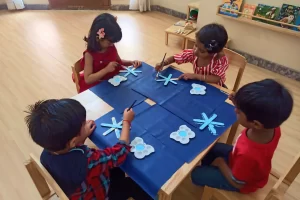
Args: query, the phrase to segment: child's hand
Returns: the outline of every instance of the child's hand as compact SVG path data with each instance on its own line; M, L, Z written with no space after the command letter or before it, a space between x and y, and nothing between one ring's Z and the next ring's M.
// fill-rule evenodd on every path
M193 80L197 79L197 74L189 73L186 73L182 74L180 77L179 75L179 79L189 80Z
M156 72L157 71L161 71L163 68L163 66L161 66L161 63L157 63L155 67Z
M92 134L96 127L96 125L94 121L92 120L88 120L88 122L87 120L81 129L80 135L80 139L79 139L82 144L84 144L85 141L87 137L88 137Z
M124 120L131 122L132 122L135 116L135 114L132 108L131 110L130 108L129 112L127 107L124 111L123 117L123 121Z
M137 68L141 66L142 64L142 62L137 60L133 60L135 61L132 61L132 64L134 68Z
M235 106L235 94L237 93L234 92L230 94L228 98L229 98L229 101L230 99Z
M108 74L109 73L115 71L116 67L120 64L117 62L110 62L105 68Z

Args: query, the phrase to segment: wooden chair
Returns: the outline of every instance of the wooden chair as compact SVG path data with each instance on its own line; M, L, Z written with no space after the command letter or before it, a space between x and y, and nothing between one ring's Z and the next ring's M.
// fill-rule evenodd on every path
M212 199L223 200L281 200L289 187L293 182L299 173L300 171L300 152L295 158L293 162L284 174L279 177L281 178L277 179L276 173L274 176L272 172L271 172L268 183L265 187L252 194L242 194L234 192L230 192L211 188L210 187L206 187L204 188L204 192L202 198L202 200L210 200L213 196L214 198Z
M227 57L228 57L229 63L229 67L234 66L239 68L236 80L235 81L234 86L232 90L235 92L238 90L241 80L242 77L246 66L247 62L245 57L233 51L226 48L224 48L224 52Z
M75 66L71 66L73 74L73 76L76 87L78 94L80 91L79 79L80 77L80 72L82 72L81 66L80 65L80 61L82 60L78 60L74 65Z
M56 194L59 198L61 200L67 200L69 199L60 187L45 168L43 166L37 158L32 154L30 154L30 160L25 164L26 168L30 175L43 200L45 200L49 199L55 195ZM51 187L53 191L49 188L49 186Z

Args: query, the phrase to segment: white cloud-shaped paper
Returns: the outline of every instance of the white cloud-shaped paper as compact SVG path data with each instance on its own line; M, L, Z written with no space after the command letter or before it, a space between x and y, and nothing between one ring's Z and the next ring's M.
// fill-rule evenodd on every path
M150 145L145 144L142 138L138 137L137 137L131 142L130 147L131 145L131 152L133 152L135 157L138 159L142 159L150 154L155 152L154 148Z
M112 78L108 80L108 82L115 86L119 86L121 82L128 80L126 79L128 78L121 76L117 75Z
M189 140L196 137L195 132L194 132L189 128L185 125L183 125L179 127L179 130L170 134L170 138L175 140L176 141L180 142L182 144L187 144L191 141Z
M198 95L205 95L206 93L206 87L202 85L198 84L192 84L192 89L190 91L191 94Z

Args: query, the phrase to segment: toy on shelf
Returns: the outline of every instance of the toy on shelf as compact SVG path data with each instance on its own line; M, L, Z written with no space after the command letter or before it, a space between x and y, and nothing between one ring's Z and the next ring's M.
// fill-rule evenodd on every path
M155 152L155 150L152 146L145 143L142 138L138 137L137 137L130 143L131 149L130 151L134 153L134 156L138 159L142 159L150 154Z
M198 84L194 84L196 83L192 84L192 89L190 91L191 94L196 95L205 95L206 93L206 87L202 85Z
M137 72L138 73L142 73L142 71L136 70L136 67L135 69L132 65L131 67L123 67L124 69L125 70L121 70L120 73L127 73L123 76L125 77L129 76L131 74L135 76L138 76Z
M119 86L121 82L126 81L127 81L127 78L122 76L117 75L112 78L107 81L112 84L112 85L116 87L117 86Z
M159 74L159 77L164 79L158 79L155 81L160 82L164 82L164 85L167 86L170 82L176 85L177 85L177 82L175 82L179 79L177 78L173 78L172 80L172 74L169 74L168 77L162 76L164 75Z
M194 23L190 21L187 20L185 23L184 27L179 29L176 31L175 32L175 33L180 34L189 34L190 32L195 30L196 29Z
M116 120L116 118L114 117L112 117L112 124L102 123L101 122L101 126L111 128L109 129L105 132L102 134L105 136L109 134L114 131L116 135L116 136L119 140L120 136L120 130L118 129L122 129L122 127L123 121L117 123Z
M218 115L214 114L209 118L208 117L205 113L202 113L202 119L193 119L193 120L196 124L200 124L201 126L200 125L200 130L204 130L207 126L209 130L213 135L217 136L215 135L217 135L217 131L216 131L215 127L223 127L224 125L224 123L218 122L213 121L218 117L216 116Z
M173 131L170 135L170 138L175 140L176 141L181 143L182 144L187 144L191 141L189 140L196 137L195 132L194 132L189 128L185 125L181 125L183 126L180 126L178 131L174 132Z

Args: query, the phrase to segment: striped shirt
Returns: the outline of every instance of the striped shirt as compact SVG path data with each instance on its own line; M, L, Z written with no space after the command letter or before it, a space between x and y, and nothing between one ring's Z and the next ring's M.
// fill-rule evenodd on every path
M110 170L115 167L119 167L125 160L131 148L123 142L121 141L112 147L101 150L99 149L91 149L84 145L73 149L68 153L60 155L55 155L45 150L43 152L41 156L41 162L53 177L58 184L66 194L70 200L107 200L110 183Z
M197 66L197 62L199 58L194 55L194 50L192 49L186 49L181 53L174 55L174 59L177 64L190 63L194 64L193 65L193 70L195 74L208 75L215 75L220 77L221 78L219 83L217 84L221 86L225 85L226 77L225 73L229 66L228 57L224 56L217 60L216 59L217 54L214 55L212 61L211 59L211 63L204 67L199 67Z

